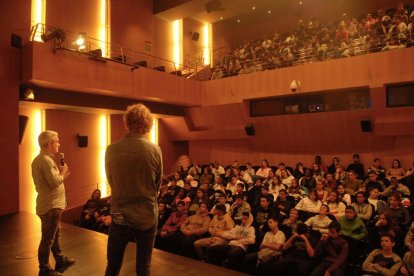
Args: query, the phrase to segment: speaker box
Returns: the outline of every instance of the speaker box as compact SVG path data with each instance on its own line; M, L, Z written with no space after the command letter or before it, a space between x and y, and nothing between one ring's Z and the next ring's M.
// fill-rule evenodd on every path
M11 34L11 46L16 48L21 49L22 47L22 40L21 36L19 36L15 34Z
M205 8L207 12L207 13L211 13L211 12L220 10L221 6L221 2L218 0L212 0L208 1L205 5Z
M360 123L362 132L370 132L372 131L372 127L371 122L370 120L361 120Z
M27 116L19 115L19 144L23 144L22 143L24 136L28 121L29 117Z
M199 39L200 34L197 32L193 32L192 35L192 40L194 41L198 41Z
M84 148L88 147L88 136L82 136L78 135L77 137L78 143L78 147Z
M255 134L255 130L253 124L249 124L245 126L245 131L248 136L254 136Z

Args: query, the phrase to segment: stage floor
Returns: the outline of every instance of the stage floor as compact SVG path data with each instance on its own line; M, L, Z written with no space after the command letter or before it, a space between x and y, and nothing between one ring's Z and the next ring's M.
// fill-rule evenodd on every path
M0 275L8 276L13 275L25 276L27 275L38 275L37 249L40 239L40 219L35 215L25 212L21 212L17 214L0 217ZM106 254L107 236L103 234L80 228L66 223L62 223L62 238L61 243L64 254L76 259L76 264L72 267L65 271L64 275L71 276L79 276L86 275L90 276L99 275L103 275L106 267ZM165 252L160 250L154 249L151 275L178 275L182 276L189 275L206 275L210 276L229 275L244 275L242 274L216 266L200 262L187 258ZM122 268L120 275L135 275L135 243L130 243L127 247ZM51 265L55 266L53 258L51 255Z

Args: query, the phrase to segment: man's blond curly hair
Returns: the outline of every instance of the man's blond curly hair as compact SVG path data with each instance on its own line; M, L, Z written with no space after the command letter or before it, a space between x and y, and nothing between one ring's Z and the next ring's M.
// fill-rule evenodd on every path
M128 106L123 118L125 126L128 132L134 132L142 134L148 133L151 129L153 124L153 118L151 113L149 109L143 104L139 103L140 104L135 104Z

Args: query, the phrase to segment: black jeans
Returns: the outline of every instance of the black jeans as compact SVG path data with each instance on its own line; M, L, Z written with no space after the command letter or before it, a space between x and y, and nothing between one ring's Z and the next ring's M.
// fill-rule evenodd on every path
M60 242L61 229L60 222L62 211L63 210L54 208L42 215L39 215L41 222L41 227L42 237L39 245L38 252L39 269L42 271L50 269L49 260L50 250L52 252L57 263L65 261L61 251Z
M107 261L108 261L105 274L107 276L119 275L123 260L124 252L128 242L134 239L136 240L136 273L141 276L150 275L151 259L156 233L157 225L145 230L136 229L128 226L112 223L109 231L107 251Z

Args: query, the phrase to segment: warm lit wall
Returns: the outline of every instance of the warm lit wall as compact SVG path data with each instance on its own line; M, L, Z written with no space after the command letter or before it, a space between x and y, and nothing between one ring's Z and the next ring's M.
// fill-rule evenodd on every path
M382 86L386 83L396 83L412 81L414 74L414 64L407 61L412 60L414 53L414 48L408 48L395 51L383 52L342 59L331 60L327 61L255 73L205 82L202 87L204 92L203 105L210 105L240 102L246 99L291 94L289 86L292 80L300 80L302 92L322 91L355 87L369 86L373 88Z
M38 154L40 151L37 138L42 130L42 111L39 109L28 108L19 108L19 115L27 116L29 118L27 124L22 142L19 146L19 210L35 213L36 199L37 195L31 173L31 164L33 160Z
M99 39L100 16L99 12L102 0L87 0L89 1L75 0L68 1L62 0L48 0L46 3L46 25L54 27L58 27L75 33L82 32L86 32L87 36L93 38Z
M203 29L204 25L202 22L188 18L184 18L183 21L183 43L184 61L189 58L194 58L198 57L202 54L203 46L203 38L204 34ZM192 40L192 33L195 32L199 33L199 37L198 41Z
M140 0L111 0L111 40L114 45L121 45L134 50L151 54L151 52L145 52L145 40L154 43L154 25L155 21L160 19L154 17L152 13L152 1ZM154 49L158 46L153 44Z
M20 66L21 58L21 50L10 47L10 34L14 33L23 37L23 39L29 36L30 24L30 9L31 5L30 1L18 0L14 1L0 1L0 7L2 22L0 25L0 82L1 86L0 101L1 118L0 123L0 128L2 133L0 136L0 148L2 153L0 157L1 179L0 184L0 215L15 212L19 210L19 190L18 139L18 95L21 70Z
M52 110L47 110L45 118L46 124L46 129L54 130L58 132L61 143L60 151L65 153L65 160L71 172L70 177L65 181L65 185L68 205L69 208L84 204L89 197L93 189L97 188L97 184L100 180L99 170L99 164L101 164L100 155L102 149L99 144L99 136L100 130L99 128L101 115L90 114L75 112ZM88 136L88 147L84 148L79 148L77 142L77 134L84 136Z
M168 175L174 172L175 168L176 170L178 166L187 166L191 163L188 155L189 151L189 141L173 141L171 138L171 134L165 124L163 119L159 119L158 129L159 133L159 145L162 151L163 158L164 174Z

